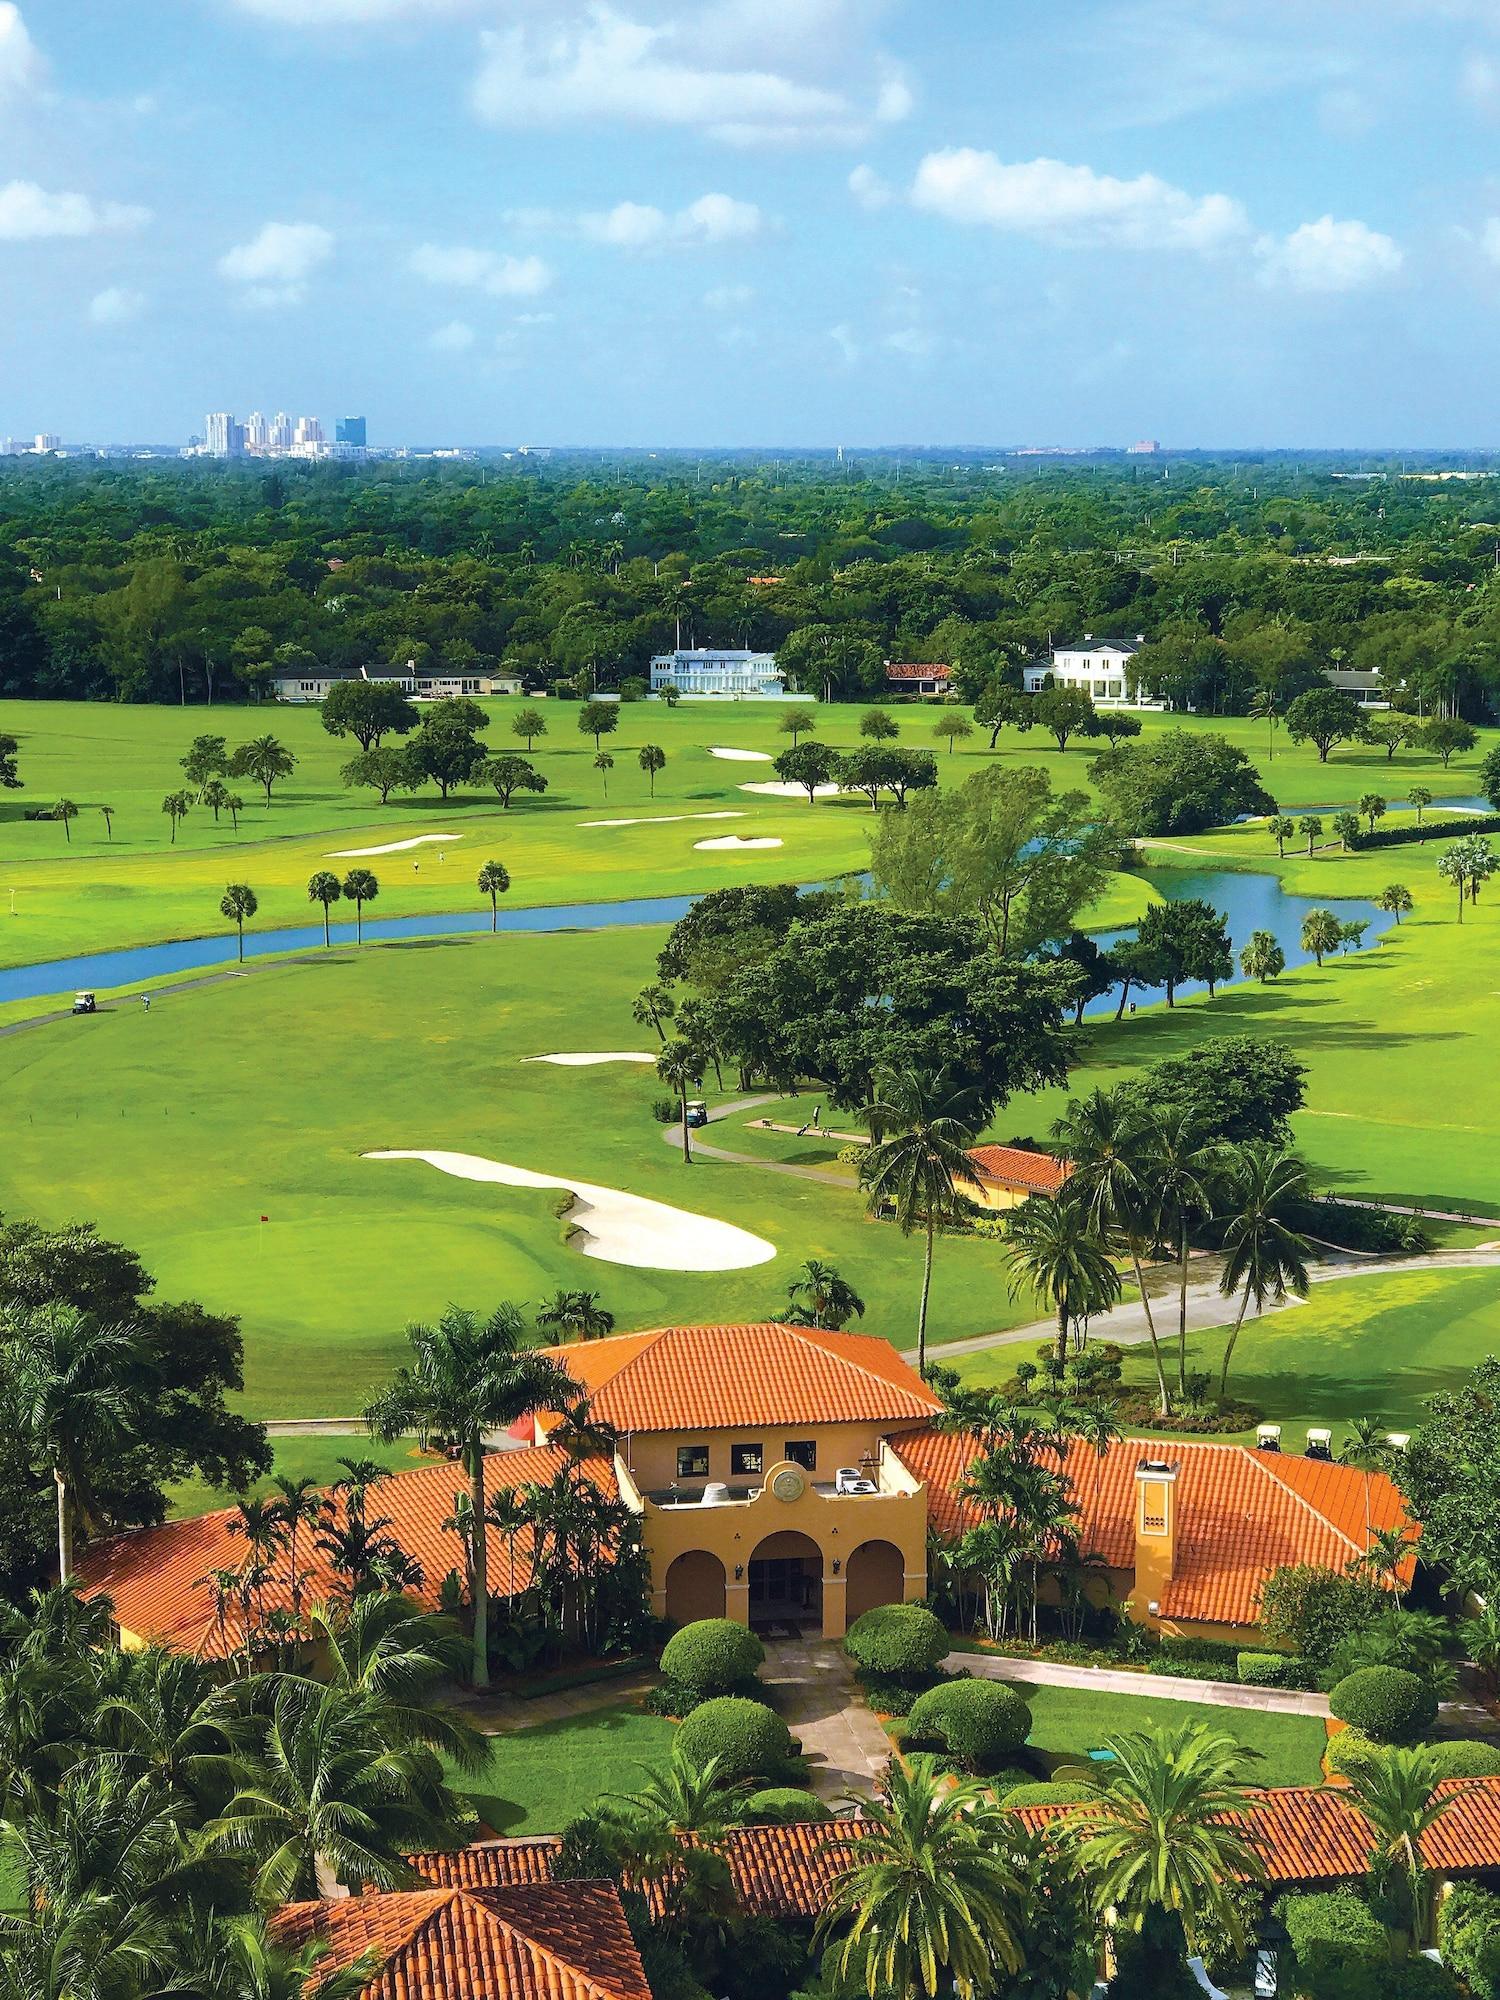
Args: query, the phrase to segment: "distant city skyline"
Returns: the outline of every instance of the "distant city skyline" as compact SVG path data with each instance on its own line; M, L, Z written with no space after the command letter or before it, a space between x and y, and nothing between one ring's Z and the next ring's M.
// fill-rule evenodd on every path
M485 446L525 437L567 446L979 445L995 440L1360 447L1481 444L1500 435L1488 329L1500 300L1500 12L1484 0L1017 0L472 0L155 0L147 10L0 0L0 262L12 306L0 328L0 434L168 445L235 401L234 384L284 383L336 444L343 411L378 411L380 442ZM246 78L295 79L295 88L246 88Z

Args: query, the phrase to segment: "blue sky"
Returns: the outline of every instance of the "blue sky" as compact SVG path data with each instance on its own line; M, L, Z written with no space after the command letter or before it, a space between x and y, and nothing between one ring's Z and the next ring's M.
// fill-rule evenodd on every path
M1149 435L1175 445L1473 445L1500 442L1494 327L1500 307L1500 0L513 0L0 0L0 434L52 429L73 440L184 440L210 408L368 413L372 441L600 444L1124 443Z

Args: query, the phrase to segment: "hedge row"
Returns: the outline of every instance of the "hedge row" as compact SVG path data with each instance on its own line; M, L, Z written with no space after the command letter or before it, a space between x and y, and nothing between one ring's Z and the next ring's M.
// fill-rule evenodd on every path
M1500 830L1500 822L1494 814L1445 813L1437 820L1425 820L1420 827L1413 823L1378 829L1372 833L1365 830L1350 840L1351 851L1371 850L1420 842L1435 836L1445 839L1470 833L1493 834Z

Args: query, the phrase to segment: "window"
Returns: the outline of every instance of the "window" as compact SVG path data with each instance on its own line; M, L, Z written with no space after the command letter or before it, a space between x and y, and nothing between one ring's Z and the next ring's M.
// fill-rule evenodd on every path
M760 1476L763 1471L764 1450L761 1442L731 1445L730 1465L731 1477Z
M706 1478L709 1473L709 1446L705 1443L679 1446L677 1450L677 1478Z
M810 1472L816 1469L817 1448L814 1440L786 1440L784 1447L785 1460Z

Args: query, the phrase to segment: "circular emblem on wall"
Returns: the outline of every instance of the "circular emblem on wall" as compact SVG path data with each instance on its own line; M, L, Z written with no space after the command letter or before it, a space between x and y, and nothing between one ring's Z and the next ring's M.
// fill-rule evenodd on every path
M771 1483L771 1489L775 1498L783 1502L793 1502L801 1498L806 1488L806 1483L801 1472L787 1466L776 1474Z

